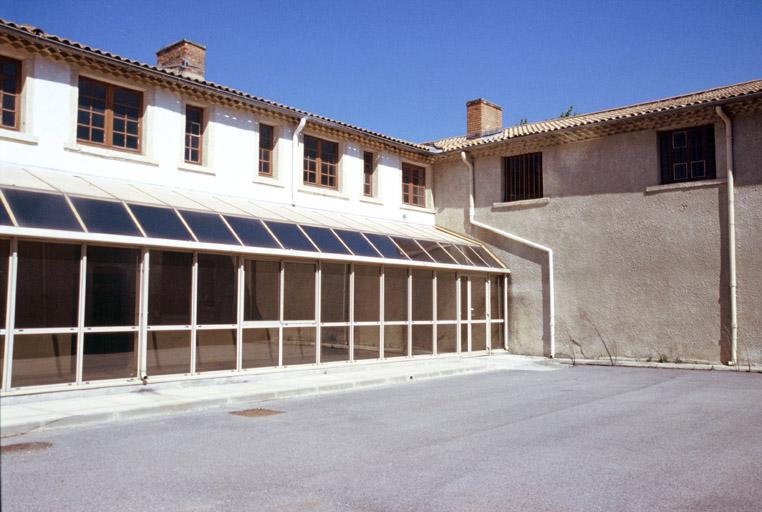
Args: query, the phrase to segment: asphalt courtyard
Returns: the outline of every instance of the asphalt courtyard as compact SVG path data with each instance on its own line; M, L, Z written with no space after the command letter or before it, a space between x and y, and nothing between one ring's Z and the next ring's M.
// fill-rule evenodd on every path
M2 511L174 511L269 510L302 511L492 510L619 511L685 510L759 511L762 500L762 374L579 366L547 372L499 371L312 397L259 403L250 406L280 412L264 416L263 410L236 416L231 408L91 427L43 432L3 439L3 446L19 443L51 443L2 452Z

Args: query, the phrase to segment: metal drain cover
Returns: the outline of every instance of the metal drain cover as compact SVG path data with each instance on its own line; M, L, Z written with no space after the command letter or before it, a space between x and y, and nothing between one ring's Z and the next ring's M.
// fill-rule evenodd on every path
M42 451L47 449L51 447L53 443L45 442L29 442L25 443L16 443L12 444L4 445L0 448L0 453L4 454L13 453L25 452Z
M247 417L262 417L275 415L282 414L284 411L280 411L262 408L255 408L253 409L248 409L237 411L230 412L231 416L232 415Z

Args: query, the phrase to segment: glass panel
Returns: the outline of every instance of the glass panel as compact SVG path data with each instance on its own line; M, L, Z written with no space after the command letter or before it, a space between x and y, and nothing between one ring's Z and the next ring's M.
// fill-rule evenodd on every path
M481 351L486 350L486 324L482 323L473 323L472 326L472 351Z
M482 320L486 319L486 282L484 276L471 277L471 320Z
M349 303L350 299L349 290L349 265L344 264L324 263L321 267L321 322L349 322Z
M315 320L315 264L286 262L285 264L284 303L284 320Z
M80 259L80 246L50 243L20 241L18 245L18 268L17 272L15 328L77 327ZM7 259L3 262L7 268Z
M475 252L473 247L469 246L461 245L460 247L467 257L471 260L474 265L479 266L487 266L485 262L483 262L479 255Z
M473 247L472 249L476 252L487 265L488 266L496 268L500 268L500 267L492 256L482 247Z
M84 339L83 373L82 377L84 381L107 379L119 379L136 377L137 371L137 359L136 355L137 333L131 332L122 332L118 333L86 333Z
M85 322L85 326L129 326L138 324L136 306L138 273L138 264L140 253L137 249L128 249L108 247L88 246L87 253L87 272ZM123 342L118 340L117 344L120 348Z
M245 246L281 249L279 245L266 229L260 220L229 216L225 216L227 221L241 240Z
M322 252L328 253L345 254L350 254L346 247L341 243L336 235L328 229L319 227L309 226L301 226L307 234Z
M274 261L264 261L246 260L245 265L244 321L253 321L267 320L274 321L279 320L279 263Z
M503 307L503 284L504 280L503 276L491 276L490 310L491 318L494 319L503 319L504 308Z
M429 262L433 261L413 239L398 237L391 237L411 259L418 261Z
M76 334L64 333L66 334L50 334L14 335L13 366L10 386L14 387L74 382L76 378Z
M315 363L316 359L315 334L315 328L311 327L299 327L295 328L283 328L283 362L284 366L293 365Z
M5 359L4 361L5 342L6 336L0 333L0 382L3 382L4 370L4 365Z
M315 248L304 235L295 224L291 224L272 221L267 221L266 223L276 237L286 249L315 252Z
M147 336L147 372L148 376L171 374L181 374L190 372L191 347L191 331L148 331Z
M63 195L33 192L22 190L4 188L3 192L15 217L19 227L55 229L79 232L83 231L69 205Z
M72 197L71 200L81 218L88 230L88 232L131 236L142 236L142 235L122 203L85 198Z
M379 326L355 326L354 331L354 360L371 359L376 359L380 357L379 348Z
M433 325L414 325L412 332L412 355L424 355L433 353Z
M216 254L198 254L198 284L197 321L198 325L233 324L237 322L237 272L236 257Z
M245 329L243 332L243 357L242 366L245 370L247 368L264 367L273 367L278 365L278 328L271 328L269 329Z
M384 325L384 358L407 356L407 325Z
M492 323L490 327L491 347L493 349L504 349L504 344L503 331L504 325L501 321L500 323Z
M467 324L463 323L462 325L461 323L461 341L460 339L461 347L461 352L466 353L464 352L468 352L468 333Z
M403 268L388 268L385 270L384 293L384 313L385 321L407 321L407 270Z
M167 208L130 204L129 207L135 216L148 237L189 241L193 240L190 234L180 220L174 210Z
M406 255L394 244L388 236L375 234L366 233L365 235L385 258L402 259L408 259Z
M10 240L0 239L0 328L5 329L6 325L6 321L7 289L10 247ZM0 375L2 371L2 366L0 363Z
M457 342L456 333L457 325L451 324L437 324L437 353L453 353L457 352Z
M367 240L363 237L361 233L351 231L335 229L335 233L340 237L347 246L352 251L354 255L368 257L379 257L379 255Z
M412 296L412 313L414 321L429 321L433 320L433 271L414 269L412 272L413 283Z
M150 251L149 289L148 316L148 325L189 325L191 321L191 303L193 255L189 253L162 251Z
M417 241L429 254L436 262L446 264L452 264L456 263L441 247L437 242L434 241L418 240Z
M349 361L349 327L321 327L321 362Z
M354 320L362 322L367 321L380 321L380 306L379 302L380 294L380 288L379 267L365 266L356 265L355 270Z
M221 330L197 330L196 372L226 370L232 370L236 368L236 329L225 329Z
M0 204L0 225L11 226L12 222L10 216L7 212L5 207L1 202Z
M456 300L456 272L437 272L437 320L456 320L457 307Z
M471 265L471 263L461 251L455 246L451 244L448 244L444 246L450 256L456 260L458 264L465 265Z
M240 245L218 214L210 213L196 212L181 210L180 213L187 223L195 235L199 242L228 244L235 245Z

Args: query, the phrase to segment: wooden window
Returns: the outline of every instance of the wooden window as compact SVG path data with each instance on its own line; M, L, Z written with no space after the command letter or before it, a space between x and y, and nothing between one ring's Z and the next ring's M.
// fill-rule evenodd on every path
M364 174L363 192L365 196L371 197L374 195L373 186L375 168L374 163L375 155L371 152L363 152Z
M141 126L143 105L143 96L141 92L120 87L83 77L79 78L79 93L77 127L77 141L132 151L140 151Z
M259 174L265 176L273 176L273 160L274 138L274 127L260 123L259 128Z
M714 125L705 126L659 133L659 139L661 170L661 180L663 184L710 179L714 179L716 175L714 138Z
M202 164L202 144L204 116L204 112L202 108L188 105L186 109L185 142L185 162L200 165Z
M19 61L5 57L0 57L0 101L1 117L0 124L3 128L14 129L19 129L20 107L21 73L21 64Z
M504 180L503 200L506 202L542 198L543 194L542 163L542 153L538 152L511 156L503 159L503 170Z
M410 205L422 207L426 207L426 201L425 197L426 191L425 168L410 164L402 163L402 189L403 203Z
M305 134L304 139L304 156L303 181L308 184L336 189L338 188L338 143L328 141L311 136Z

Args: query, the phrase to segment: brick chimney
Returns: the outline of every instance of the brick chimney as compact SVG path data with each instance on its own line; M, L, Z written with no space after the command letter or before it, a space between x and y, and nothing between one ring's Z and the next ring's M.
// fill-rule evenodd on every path
M467 102L467 139L477 138L499 132L502 128L502 108L499 106L484 99L478 98Z
M185 39L182 39L159 50L156 54L157 57L156 66L162 69L178 72L182 75L189 78L204 79L205 65L205 54L206 50L205 46L201 45Z

